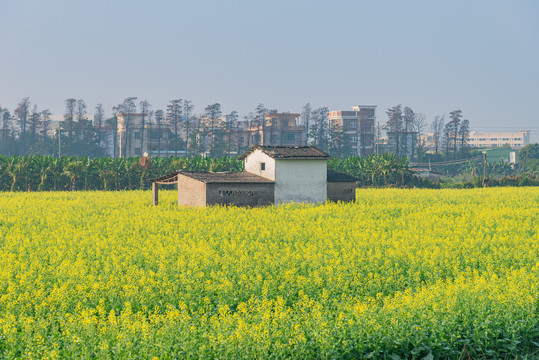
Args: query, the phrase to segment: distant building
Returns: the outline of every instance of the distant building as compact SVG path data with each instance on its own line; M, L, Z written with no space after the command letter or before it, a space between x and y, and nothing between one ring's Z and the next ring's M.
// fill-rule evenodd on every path
M169 149L170 135L170 131L169 127L164 125L158 128L156 124L151 124L147 115L139 113L127 114L120 113L116 115L117 125L116 144L116 156L123 157L140 157L145 151L153 157L165 157L177 155L182 155L186 152L181 150L172 151Z
M519 149L529 144L530 142L530 130L525 131L515 132L510 133L508 132L492 132L486 133L470 132L468 141L468 145L471 147L485 148L509 146L515 149Z
M469 133L468 144L469 147L482 148L492 148L508 146L513 149L517 149L518 150L530 143L530 130L510 133L506 132L501 132L481 133L473 131ZM434 133L428 133L422 136L425 145L425 149L429 152L434 152L435 146L434 137ZM438 149L439 151L444 149L443 142L443 138L439 139Z
M45 122L44 123L44 132L47 136L52 137L56 136L61 122L65 121L65 116L63 115L53 114L54 115L49 115L49 120ZM94 115L90 114L86 114L88 115L85 115L85 119L91 121L92 123L94 119ZM76 114L75 113L73 120L74 122L78 122L78 118Z
M352 106L352 111L338 110L330 111L328 114L328 121L332 122L340 126L349 139L352 150L353 153L362 156L374 154L376 150L375 146L375 116L376 106L370 105L358 105L356 106Z

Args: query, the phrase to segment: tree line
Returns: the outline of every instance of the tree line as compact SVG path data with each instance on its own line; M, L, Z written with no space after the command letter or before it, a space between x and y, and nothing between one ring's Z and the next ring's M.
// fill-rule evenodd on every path
M422 113L416 112L410 107L399 104L387 109L386 114L388 119L384 127L387 137L387 142L383 146L382 152L391 152L400 157L406 156L411 159L418 160L424 160L429 158L438 159L456 159L468 157L470 149L468 142L470 131L470 121L463 118L463 112L459 109L449 112L449 121L446 122L445 115L436 115L430 124L427 123L426 116ZM429 135L433 144L433 156L427 152L427 139ZM430 135L426 131L430 129Z
M48 109L42 110L27 97L20 101L13 111L0 106L0 155L11 155L22 156L27 155L74 156L95 158L107 156L107 145L115 148L111 151L117 156L118 114L123 114L127 148L131 147L133 140L145 144L145 136L158 135L150 141L158 148L158 156L162 156L161 149L168 151L166 155L182 155L191 157L204 154L213 157L229 156L236 155L254 145L263 142L267 145L276 145L273 139L277 121L267 121L266 116L277 116L279 110L267 108L262 102L241 118L236 110L224 115L221 104L215 103L207 105L202 113L196 115L193 103L187 99L171 99L165 109L154 109L147 100L140 100L136 97L129 97L112 108L112 115L108 117L102 104L96 105L91 118L86 103L83 99L67 98L64 103L65 109L61 120L56 128L51 128L51 113ZM328 107L313 108L308 103L303 109L298 125L303 126L305 130L300 139L295 139L297 145L314 145L336 156L347 156L350 150L349 142L345 134L339 126L327 123ZM237 137L244 129L261 129L252 131L242 143ZM134 124L135 114L142 116L142 124ZM140 134L140 138L134 140L132 135L135 131ZM151 128L150 132L142 131L147 125Z

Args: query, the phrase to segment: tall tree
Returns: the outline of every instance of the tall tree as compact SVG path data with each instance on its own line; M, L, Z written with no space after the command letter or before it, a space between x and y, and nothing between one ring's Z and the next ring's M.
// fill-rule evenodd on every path
M309 134L313 141L313 145L317 147L323 151L328 151L329 139L329 127L327 119L328 109L327 107L321 107L313 110L311 114L311 119L310 134Z
M450 121L448 123L451 136L452 136L451 141L452 146L453 150L453 159L456 159L457 150L458 146L458 142L459 130L462 116L462 112L460 109L458 110L451 111L449 117L450 117Z
M254 120L256 124L257 127L259 127L261 133L261 137L258 143L263 145L267 145L265 137L266 137L266 126L265 115L266 115L268 111L264 105L264 104L260 103L255 109L254 114Z
M128 97L122 103L115 107L115 110L123 115L124 124L126 141L125 142L125 148L131 150L131 136L130 136L132 129L132 123L133 117L136 112L136 106L135 101L139 98L135 97ZM123 150L123 145L124 144L120 143L120 153L124 156L131 156L131 153L125 155Z
M183 125L185 129L185 153L187 156L188 152L189 142L190 136L189 131L190 133L190 124L192 113L194 106L190 100L185 99L183 103Z
M309 144L311 116L312 109L310 103L308 103L303 106L301 116L301 121L304 126L305 126L306 134L305 145Z
M11 115L8 109L6 108L2 109L0 106L0 123L1 139L0 137L1 143L1 154L6 155L8 155L7 147L9 134L10 133L11 123Z
M465 119L464 118L461 123L459 130L459 135L460 147L462 155L464 156L468 147L468 142L470 131L469 124L469 120Z
M95 108L94 119L94 126L97 130L98 136L98 141L100 146L104 145L103 144L103 128L102 130L104 119L105 121L105 114L104 109L102 104L98 104Z
M41 115L40 111L37 106L35 104L28 120L28 130L31 140L29 140L33 143L37 141L37 137L40 135L42 128L43 125L41 121Z
M328 151L332 156L343 157L350 155L352 149L351 147L350 140L346 133L339 124L335 121L328 121Z
M60 125L61 128L67 132L68 140L71 144L72 140L74 131L74 119L76 110L76 106L77 100L73 98L69 98L65 100L65 106L64 121Z
M386 113L388 117L385 130L388 136L388 140L390 147L393 146L394 152L397 156L401 156L401 142L400 140L403 129L403 119L402 106L399 104L387 109Z
M158 135L156 137L158 141L157 147L158 153L158 157L162 156L161 155L161 145L162 131L162 127L164 120L164 111L162 110L157 110L155 113L155 121L157 128L158 132L157 130ZM167 148L168 150L168 145Z
M210 137L210 155L213 156L217 155L222 149L219 149L220 141L221 140L218 136L220 131L218 121L222 114L221 110L221 106L218 102L213 104L209 105L205 108L205 117L209 123Z
M272 109L267 112L269 115L270 123L269 140L268 145L273 146L273 145L277 145L276 140L275 129L279 120L278 117L278 110L276 109Z
M439 147L441 143L443 138L444 128L445 117L444 116L436 115L433 120L431 124L431 130L433 134L433 138L435 150L435 154L438 154Z
M196 155L203 154L205 150L204 144L204 140L206 135L206 127L203 123L202 116L198 115L192 115L190 119L191 130L190 133L190 145L189 151L191 155Z
M237 111L232 111L230 114L226 115L226 131L228 135L227 140L227 155L230 156L231 154L231 150L233 142L233 138L236 133L237 128L237 124L239 116ZM236 139L236 143L239 143L238 139Z
M410 152L413 158L414 147L415 149L414 137L410 134L413 130L413 125L415 117L415 113L410 107L406 106L403 110L403 116L402 116L404 128L402 143L403 143L404 153L406 156ZM408 145L410 140L411 143L410 146Z
M174 135L173 144L175 152L175 156L178 156L179 138L178 134L180 129L182 117L182 113L183 109L182 107L183 99L176 99L174 100L170 100L167 109L167 121L172 130Z
M30 101L28 97L24 97L19 103L17 107L14 111L18 124L20 131L20 139L22 146L22 152L24 153L26 150L26 141L27 123L30 112Z
M244 120L245 126L247 130L247 148L251 147L253 133L254 131L253 127L254 119L254 114L251 112L247 113L249 114L244 115Z
M141 114L141 126L140 147L141 151L144 151L144 137L146 125L146 120L148 116L151 109L151 105L147 100L143 100L139 103Z
M425 154L425 142L423 138L424 132L426 125L426 116L422 113L415 113L414 117L413 126L413 131L416 132L416 155L419 160Z
M78 101L77 99L77 111L76 109L77 115L77 121L82 121L87 120L87 108L86 104L84 100L79 99Z

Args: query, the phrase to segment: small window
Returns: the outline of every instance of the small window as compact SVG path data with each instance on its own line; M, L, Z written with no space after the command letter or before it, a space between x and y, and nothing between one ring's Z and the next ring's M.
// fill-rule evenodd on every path
M140 139L140 134L141 136L140 132L135 132L134 135L135 139Z
M357 125L356 121L351 121L350 123L350 127L352 128L356 128L357 126Z
M141 153L141 149L137 147L134 149L135 154L140 154Z
M261 163L260 166L261 170L264 171L265 169L265 163Z

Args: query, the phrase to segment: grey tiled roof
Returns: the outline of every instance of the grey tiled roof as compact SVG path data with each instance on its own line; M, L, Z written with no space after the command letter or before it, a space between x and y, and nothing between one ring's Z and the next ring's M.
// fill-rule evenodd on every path
M299 160L305 160L309 159L318 160L331 159L331 157L326 153L312 146L268 146L254 145L249 150L239 157L239 159L244 159L250 154L256 150L260 150L272 158L278 160L282 159Z
M237 171L233 172L196 172L177 170L165 175L157 178L151 179L148 181L160 183L176 183L178 175L183 175L205 183L274 183L274 181L246 172L241 172Z
M330 182L355 182L359 181L359 179L344 173L337 172L332 170L327 170L327 181Z

